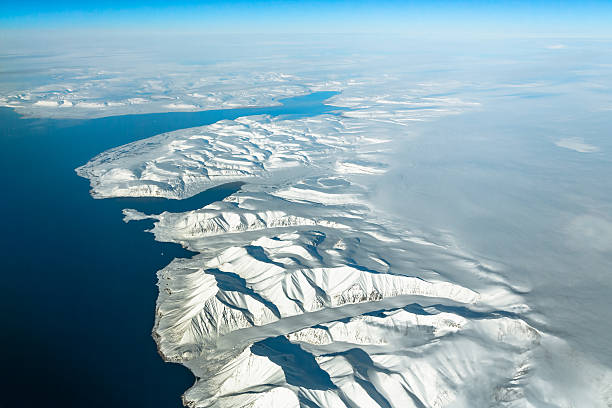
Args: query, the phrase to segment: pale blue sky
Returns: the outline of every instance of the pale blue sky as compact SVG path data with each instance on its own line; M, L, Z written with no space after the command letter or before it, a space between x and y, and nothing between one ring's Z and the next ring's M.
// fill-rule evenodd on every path
M0 27L7 29L68 29L72 28L193 30L205 32L237 33L248 32L389 32L415 34L424 33L475 33L517 35L607 36L612 34L612 1L573 2L563 1L332 1L206 1L182 1L174 2L157 0L121 2L108 0L93 2L67 0L53 1L32 1L6 2L0 6Z

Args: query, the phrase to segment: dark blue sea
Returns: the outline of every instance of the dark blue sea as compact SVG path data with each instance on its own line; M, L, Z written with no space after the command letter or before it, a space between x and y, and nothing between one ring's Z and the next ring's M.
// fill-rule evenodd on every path
M123 223L121 209L132 208L153 212L192 210L223 198L241 187L235 183L206 191L187 200L141 199L91 199L88 180L77 177L74 169L106 149L172 130L210 124L220 120L258 114L309 116L338 110L321 103L335 93L320 92L311 95L282 100L283 106L198 112L129 115L87 120L26 119L7 108L0 108L0 207L1 213L0 356L0 407L181 407L180 395L195 382L192 374L182 366L163 362L151 337L157 293L156 272L176 257L188 257L193 255L177 245L155 242L151 234L142 232L149 227L148 221Z

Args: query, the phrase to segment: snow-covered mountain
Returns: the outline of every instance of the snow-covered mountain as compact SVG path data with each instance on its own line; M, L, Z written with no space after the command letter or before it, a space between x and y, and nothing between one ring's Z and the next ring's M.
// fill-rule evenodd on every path
M164 359L188 366L198 380L183 396L185 405L195 407L512 407L577 406L576 401L587 401L584 406L605 406L606 385L612 380L609 372L585 361L574 373L559 375L555 355L566 353L569 346L557 334L547 331L546 318L532 309L525 297L528 289L513 283L499 266L457 244L450 232L418 229L406 219L383 212L371 197L388 167L391 139L408 138L407 122L458 113L475 105L457 99L438 98L435 109L421 112L404 108L407 102L389 95L368 99L365 93L339 96L335 103L359 108L346 114L294 119L276 119L265 116L247 117L164 134L105 151L77 170L78 174L90 179L94 197L155 196L181 199L226 182L245 181L243 189L222 201L181 213L146 214L130 209L124 210L125 220L154 219L152 232L159 241L176 242L199 254L189 259L176 259L158 272L159 290L153 334Z

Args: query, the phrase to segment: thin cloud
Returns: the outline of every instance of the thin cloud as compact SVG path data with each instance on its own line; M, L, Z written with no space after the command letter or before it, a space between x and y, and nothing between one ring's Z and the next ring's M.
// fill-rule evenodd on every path
M565 138L557 141L555 143L556 146L572 150L583 153L591 153L600 151L599 147L585 143L582 138Z

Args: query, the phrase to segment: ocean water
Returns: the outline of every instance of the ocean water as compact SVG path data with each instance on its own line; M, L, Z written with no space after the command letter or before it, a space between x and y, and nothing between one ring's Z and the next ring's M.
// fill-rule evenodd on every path
M310 95L282 100L283 106L198 112L130 115L88 120L24 119L8 108L0 108L0 169L2 174L0 207L3 215L1 237L2 293L0 303L3 312L0 339L2 350L0 407L28 406L95 407L181 407L180 396L195 380L185 367L162 362L151 335L157 291L155 273L176 257L186 257L192 254L176 245L156 242L151 234L142 232L150 226L150 221L123 223L121 211L124 207L153 212L182 211L222 199L241 186L235 183L215 188L183 201L156 199L117 199L95 200L90 197L88 181L77 176L74 169L106 149L165 132L255 114L286 115L290 117L309 116L338 110L322 103L334 92L319 92Z

